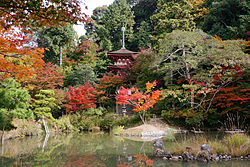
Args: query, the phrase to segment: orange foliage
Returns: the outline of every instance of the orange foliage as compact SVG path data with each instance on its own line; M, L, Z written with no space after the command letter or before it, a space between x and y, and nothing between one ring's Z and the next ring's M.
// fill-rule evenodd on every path
M40 90L45 90L50 89L54 90L57 88L63 87L63 83L64 83L63 79L65 78L64 73L65 72L61 72L59 67L56 65L51 64L53 63L46 63L42 66L44 67L36 70L37 74L33 77L25 81L26 84L31 96L34 97L35 94L39 93Z
M134 107L133 111L138 112L144 112L153 107L155 103L160 100L161 92L160 90L152 91L151 90L155 85L156 87L156 81L152 82L154 83L146 83L146 92L142 92L140 91L136 88L126 89L122 86L120 90L119 88L119 95L115 98L117 98L117 104L131 104L131 102L134 106Z
M34 49L30 47L24 47L24 42L27 41L27 34L32 32L25 31L20 28L10 28L7 30L0 26L0 79L3 79L12 77L19 81L32 77L35 73L36 69L42 68L44 66L42 66L44 62L42 59L44 50L42 49L36 48ZM0 21L6 21L3 18Z
M136 154L137 155L133 155L133 161L128 162L130 163L126 162L124 164L124 162L120 164L117 164L116 167L149 167L153 166L153 160L149 159L148 157L144 155L140 155Z
M141 166L142 164L141 163L145 164L144 163L145 161L147 167L148 166L153 166L153 160L149 159L147 156L143 155L134 155L133 157L137 158L136 159L136 165L140 166L139 165Z
M117 87L123 83L123 77L116 75L112 74L114 73L109 73L108 75L104 75L102 79L101 77L99 81L99 84L96 85L96 87L99 99L101 99L98 101L102 103L107 102L107 100L111 100L115 95L116 87Z
M192 0L188 1L188 4L192 4L193 7L192 12L193 13L195 18L197 19L200 18L204 18L206 14L210 13L209 12L209 9L205 7L206 3L207 0Z
M152 82L154 83L146 83L146 92L142 92L140 91L136 88L126 89L122 86L120 90L119 88L119 93L116 97L117 101L117 104L130 104L134 105L134 107L133 111L138 112L144 124L145 122L144 120L146 111L154 107L154 103L155 104L160 100L161 92L160 90L152 91L152 87L153 89L155 85L156 87L156 81Z

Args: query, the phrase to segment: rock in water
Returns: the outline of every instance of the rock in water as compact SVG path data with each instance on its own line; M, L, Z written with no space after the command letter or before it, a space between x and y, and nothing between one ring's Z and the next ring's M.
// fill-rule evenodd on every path
M184 152L183 151L182 156L183 161L187 161L186 162L190 160L191 160L191 158L188 152Z
M203 144L201 147L201 151L203 151L203 150L208 152L210 154L211 153L211 149L210 148L207 144Z
M163 157L167 158L171 158L172 157L170 153L166 152L166 150L163 144L163 140L160 138L156 139L155 139L153 143L153 155L156 157L163 158Z
M200 149L201 149L200 153L199 151L196 158L198 160L196 161L207 162L211 159L210 158L211 150L209 146L207 144L203 144Z
M209 162L209 158L210 160L208 152L203 150L203 151L198 152L196 159L197 161L204 162Z

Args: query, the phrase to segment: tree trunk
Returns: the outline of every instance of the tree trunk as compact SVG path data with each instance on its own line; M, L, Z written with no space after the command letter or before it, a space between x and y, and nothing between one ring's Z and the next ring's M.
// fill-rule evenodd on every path
M173 84L173 71L171 68L170 75L171 82L170 82L172 86ZM175 103L176 102L172 101L172 109L175 110ZM171 56L170 61L172 65L173 63L173 59ZM173 97L172 99L174 99Z
M141 112L139 112L139 115L144 125L145 124L144 117L144 113L142 117Z
M2 131L1 140L2 147L4 144L4 132L5 132L3 127Z
M184 46L184 43L182 43L183 51L183 55L182 55L184 59L185 66L186 78L188 81L189 82L191 82L191 78L189 68L189 66L185 59L186 58L186 54ZM191 107L193 110L194 106L194 90L192 87L191 92Z
M46 135L49 134L49 130L45 120L44 118L44 114L42 119L43 123L43 124L45 128Z
M60 59L59 66L62 67L62 46L60 46Z

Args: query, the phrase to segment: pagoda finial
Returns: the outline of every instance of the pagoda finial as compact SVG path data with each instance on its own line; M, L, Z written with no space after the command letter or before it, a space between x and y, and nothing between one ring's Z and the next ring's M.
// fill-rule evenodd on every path
M123 35L122 44L122 48L125 49L125 31L124 22L123 24L122 31Z

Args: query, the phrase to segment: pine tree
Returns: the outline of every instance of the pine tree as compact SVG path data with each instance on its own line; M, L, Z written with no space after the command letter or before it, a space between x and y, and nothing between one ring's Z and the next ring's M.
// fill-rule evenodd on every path
M174 30L181 30L190 31L194 29L195 27L194 17L191 15L192 5L188 4L186 0L175 0L171 1L159 0L157 4L157 10L158 12L152 16L151 15L151 20L154 26L154 35L157 37L163 36L164 34L172 32Z
M129 5L126 1L127 0L116 0L108 7L105 6L97 8L94 11L94 15L92 16L93 22L88 25L87 30L87 39L93 39L101 48L109 51L112 50L117 50L121 48L122 32L122 27L124 26L126 30L125 33L126 42L129 47L129 43L131 43L133 39L133 34L134 16ZM128 47L128 49L132 49L130 48Z

